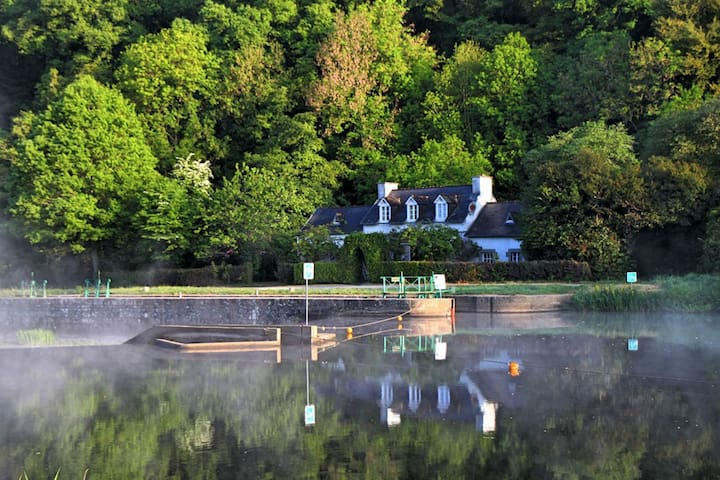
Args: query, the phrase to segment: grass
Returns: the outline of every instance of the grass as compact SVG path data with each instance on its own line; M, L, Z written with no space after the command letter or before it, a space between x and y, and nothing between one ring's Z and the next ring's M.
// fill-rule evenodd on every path
M720 275L708 275L693 274L680 277L659 277L647 283L629 285L623 282L567 283L539 282L517 282L450 285L449 295L528 295L573 294L573 306L578 310L639 312L650 311L695 312L720 311ZM181 286L124 287L112 288L110 296L184 296L283 295L305 295L305 285L286 286L265 284L256 286L217 286L203 287ZM381 285L346 286L342 285L311 285L308 291L313 296L338 295L376 297L382 295ZM83 296L85 291L84 287L79 286L69 290L48 290L48 296L72 295ZM0 289L0 297L20 296L20 289ZM88 295L94 298L94 289ZM104 297L104 289L99 296Z
M57 342L53 331L45 329L27 329L23 330L16 331L16 334L19 344L25 345L40 346L53 345Z
M680 277L658 277L649 284L640 286L636 285L625 285L597 284L580 290L573 297L573 305L577 310L592 311L621 312L691 312L695 313L720 311L720 275L711 275L692 274Z
M254 295L305 295L305 285L263 285L250 287L230 286L212 286L204 287L182 286L158 286L146 287L140 286L111 288L111 296L157 296L202 295L211 296ZM506 295L525 294L523 295L560 294L577 292L580 284L554 283L533 283L509 282L507 283L465 284L451 285L448 293L462 295L476 295L485 294ZM382 295L382 289L380 285L373 284L358 286L330 285L309 285L309 295L341 295L378 296ZM79 287L75 289L56 290L48 290L48 296L84 296L84 288ZM0 297L21 297L19 289L0 289ZM100 297L104 297L105 291L100 291ZM88 295L94 297L94 289Z

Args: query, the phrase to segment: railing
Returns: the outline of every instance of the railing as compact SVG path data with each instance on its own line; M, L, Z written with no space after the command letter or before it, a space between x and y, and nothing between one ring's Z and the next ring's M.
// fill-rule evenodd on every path
M440 297L440 290L437 290L435 286L434 275L426 276L405 276L401 272L399 276L382 276L383 289L382 292L384 298L388 296L395 296L398 298L405 298L410 296L420 298Z
M397 336L385 336L383 339L383 349L384 353L399 353L404 356L405 352L421 352L434 351L436 343L443 341L443 337L438 335L426 336L412 336L401 335Z

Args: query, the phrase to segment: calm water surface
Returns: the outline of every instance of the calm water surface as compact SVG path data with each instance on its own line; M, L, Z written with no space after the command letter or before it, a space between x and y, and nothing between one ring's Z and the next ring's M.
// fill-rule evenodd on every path
M357 330L354 338L321 351L313 362L308 346L273 352L225 354L183 354L149 346L134 345L0 349L0 479L17 480L25 471L30 480L53 478L59 469L59 479L184 479L323 478L412 479L431 478L564 479L720 479L720 316L497 315L460 317L453 335L438 326L406 323L403 330L364 336ZM304 426L307 399L315 408L315 426ZM447 343L447 359L436 361L434 351L439 342ZM637 340L637 351L629 350L628 340Z

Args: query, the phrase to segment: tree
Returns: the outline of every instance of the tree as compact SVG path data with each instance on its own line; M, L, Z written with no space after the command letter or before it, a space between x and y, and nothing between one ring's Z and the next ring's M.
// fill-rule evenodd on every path
M411 112L418 108L431 78L435 59L434 51L427 47L424 37L415 37L403 23L404 7L396 0L381 0L369 5L361 5L350 10L347 14L340 12L336 14L334 29L320 46L316 58L319 70L319 79L310 86L307 102L318 114L321 132L327 139L328 157L341 159L349 168L348 177L364 176L363 166L374 163L366 160L377 152L386 156L395 150L392 140L402 137L404 145L414 143L401 130L401 124L412 130L412 121L398 122L405 109ZM370 193L360 190L358 198Z
M219 60L207 47L208 36L204 29L185 20L177 19L169 28L142 38L124 51L116 75L119 88L136 106L155 156L159 159L162 171L169 172L176 158L183 158L190 153L196 152L206 158L212 159L223 158L226 140L215 138L216 121L215 112Z
M568 54L557 58L559 63L556 67L558 77L554 85L552 96L554 109L557 113L559 127L566 129L573 128L585 122L601 119L610 122L627 122L631 119L628 109L630 86L630 63L629 59L630 39L626 31L592 33L574 42L570 45Z
M714 226L716 219L713 212L720 206L720 157L717 146L720 141L720 100L712 99L691 108L669 110L651 123L644 135L642 154L648 191L649 210L656 214L657 222L654 229L644 233L645 243L655 247L663 257L681 259L672 270L681 271L692 270L701 264L713 265L711 247L716 240Z
M680 0L666 0L661 4L664 9L664 15L656 21L656 26L659 36L675 50L680 51L682 69L687 82L684 86L688 88L693 84L697 85L705 92L715 95L720 93L720 23L718 19L720 12L720 4L714 0L698 0L691 2Z
M49 65L60 69L62 73L76 73L81 70L90 71L96 67L106 67L112 56L112 51L130 31L132 24L128 15L128 0L60 0L49 2L34 0L20 0L0 3L0 20L2 24L2 36L6 40L15 43L22 54L42 56Z
M81 76L64 90L56 101L37 114L26 112L15 123L11 138L13 153L10 159L10 211L22 225L26 236L31 242L57 254L77 253L107 245L119 247L137 238L131 224L145 189L157 180L156 160L145 141L143 129L131 105L115 90L104 86L89 76Z
M460 184L466 183L474 176L491 173L492 166L486 157L480 152L474 155L468 152L461 139L451 135L439 141L428 139L419 150L406 156L398 155L388 167L386 177L405 185L419 187Z
M194 260L194 254L203 241L205 232L202 227L213 191L211 181L213 176L211 171L210 162L198 160L192 153L185 158L177 159L170 177L162 177L157 183L148 186L142 200L136 220L137 227L140 232L146 248L146 256L155 260L171 260L180 266Z
M526 39L518 33L511 33L487 55L482 57L476 79L478 86L478 95L471 100L476 106L481 117L480 126L482 137L490 147L490 159L499 189L512 196L517 192L518 182L516 175L520 160L529 147L534 115L530 102L538 67L531 48Z
M522 218L523 248L530 259L572 259L589 262L595 275L602 276L618 273L629 266L630 243L634 235L652 220L644 217L645 205L643 183L640 173L641 164L633 152L633 139L622 126L607 126L601 122L591 122L549 138L548 143L528 153L524 164L529 182L522 193L526 208Z

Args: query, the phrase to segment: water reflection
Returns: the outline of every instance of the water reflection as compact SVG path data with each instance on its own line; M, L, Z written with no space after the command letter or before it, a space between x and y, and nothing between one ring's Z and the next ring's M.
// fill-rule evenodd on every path
M346 341L341 333L335 346L324 345L306 371L309 346L302 355L283 354L280 364L274 354L231 353L190 355L149 346L90 347L0 350L0 479L17 479L25 470L30 478L51 478L61 468L61 479L81 478L88 467L88 478L346 478L715 478L720 477L720 404L717 400L720 375L719 316L668 317L563 315L554 317L458 317L456 332L431 331L406 325L402 332L382 332ZM402 335L418 346L400 351L387 347L387 338ZM436 361L430 341L439 335L447 346L447 359ZM316 424L305 428L303 409L310 397L316 407ZM638 338L638 351L627 349L630 337ZM511 375L510 363L516 361L519 375ZM422 349L417 341L422 335L427 341Z

